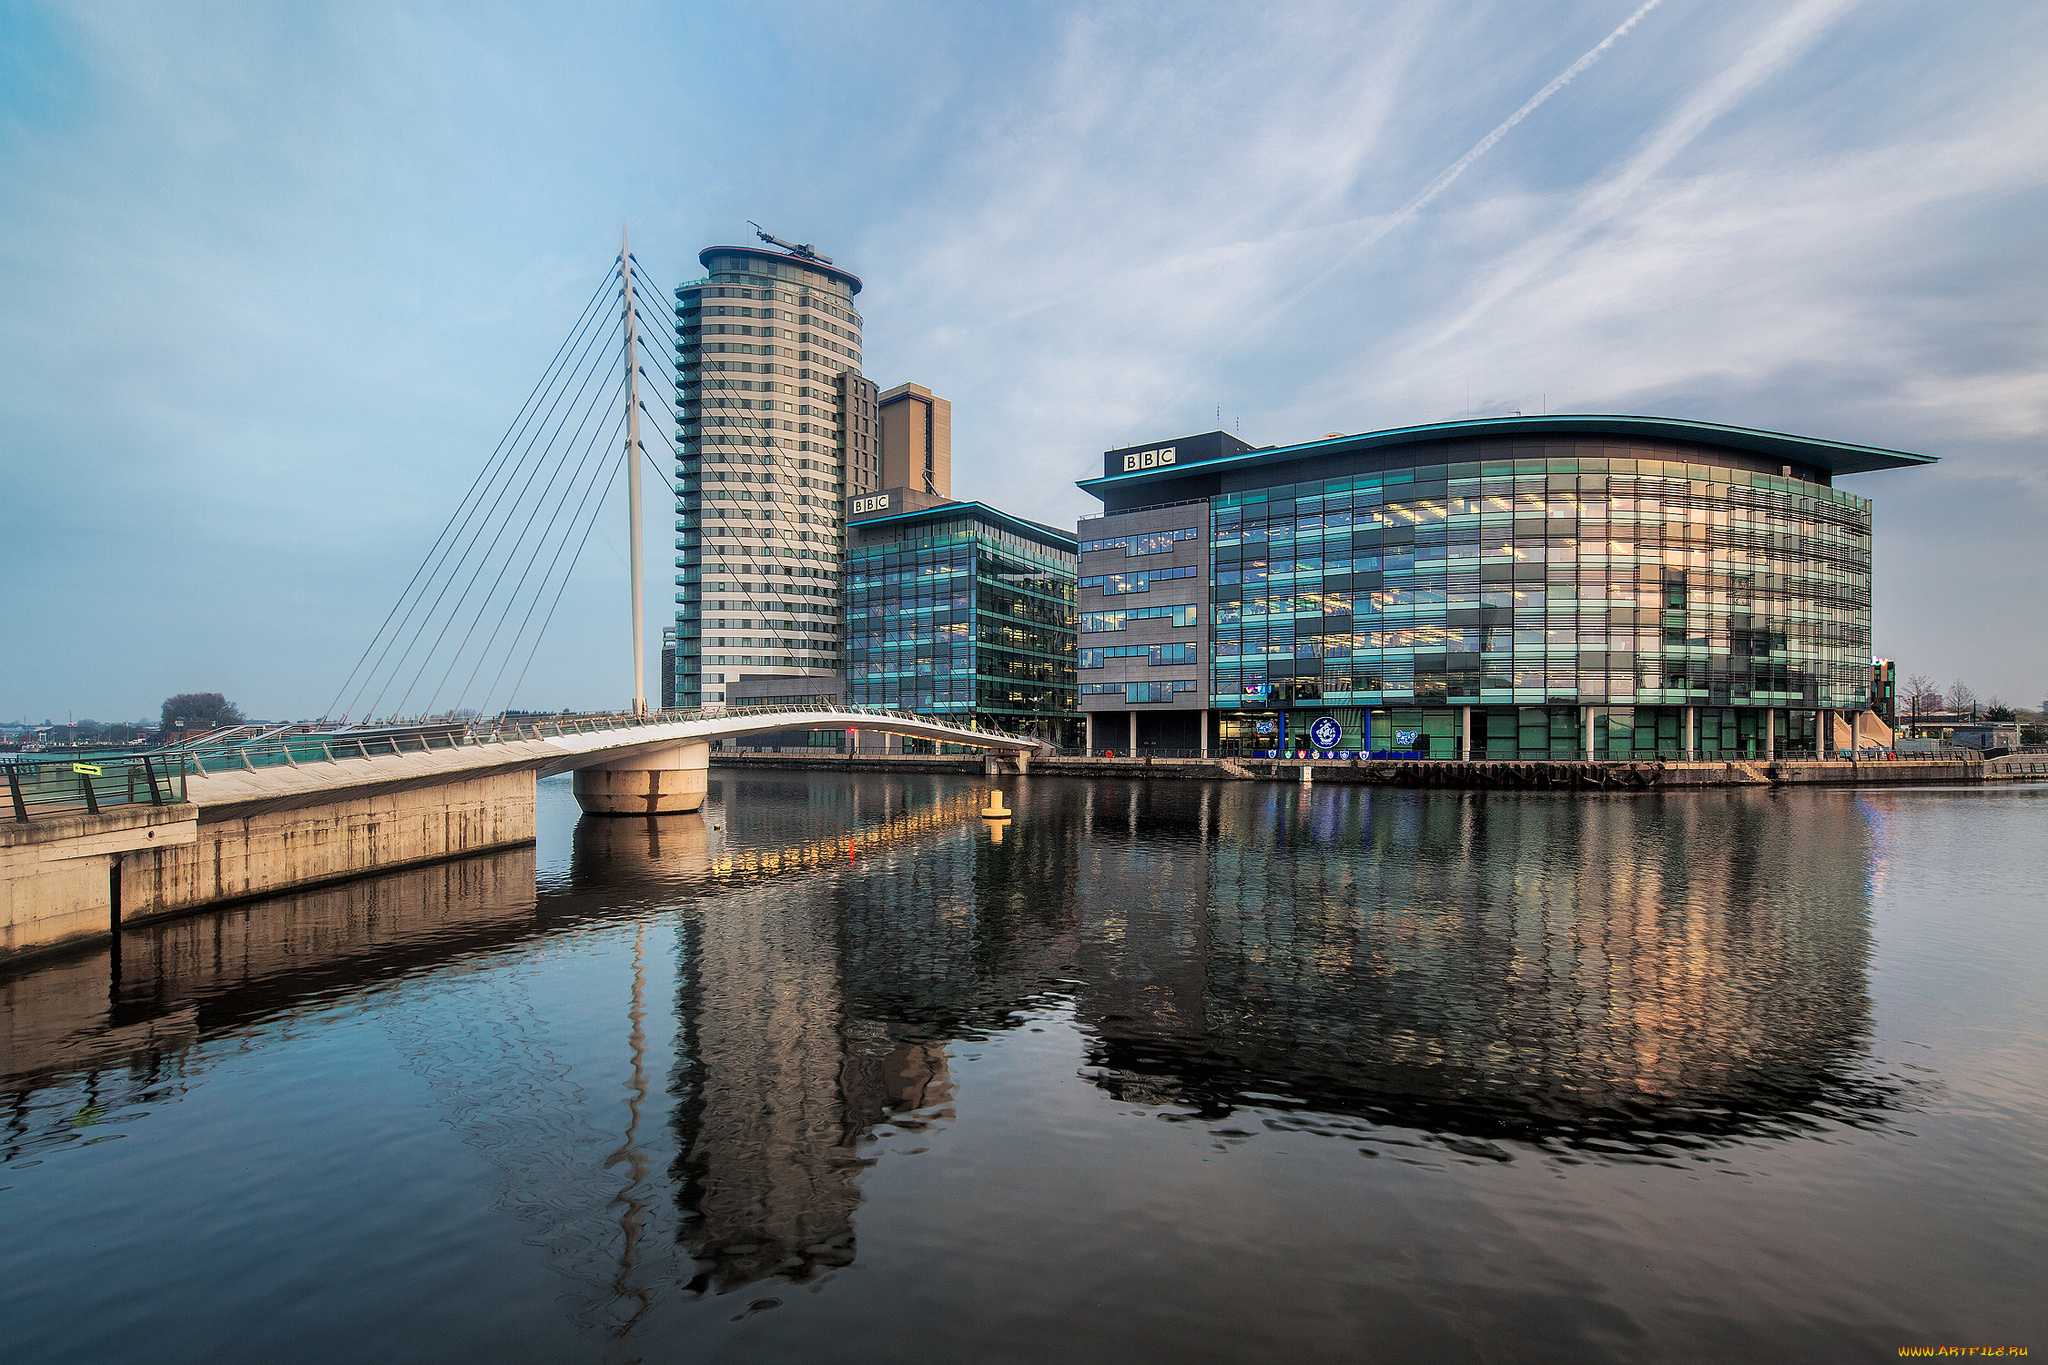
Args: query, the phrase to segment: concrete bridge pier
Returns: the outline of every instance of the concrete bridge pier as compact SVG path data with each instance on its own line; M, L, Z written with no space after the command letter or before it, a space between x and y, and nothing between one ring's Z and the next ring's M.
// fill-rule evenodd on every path
M574 770L572 790L583 813L596 815L639 816L696 812L701 808L707 794L710 747L708 741L684 742Z

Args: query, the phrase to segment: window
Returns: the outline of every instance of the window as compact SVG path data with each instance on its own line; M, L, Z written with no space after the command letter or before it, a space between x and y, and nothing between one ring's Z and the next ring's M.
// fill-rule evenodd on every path
M1079 546L1082 553L1111 549L1124 549L1129 557L1169 552L1177 542L1196 538L1201 532L1193 527L1085 541Z
M1168 682L1124 684L1118 683L1082 683L1079 689L1081 696L1109 696L1122 695L1129 704L1149 704L1170 703L1176 694L1191 693L1199 690L1199 683L1193 680L1177 680Z
M1198 533L1194 527L1132 536L1126 554L1133 556L1170 552L1177 541L1193 539Z
M1081 614L1080 632L1093 633L1120 631L1126 629L1127 622L1148 619L1167 619L1176 627L1189 627L1198 624L1198 607L1193 605L1133 608Z
M1079 579L1078 586L1082 588L1095 587L1100 589L1104 595L1118 595L1149 591L1150 582L1192 577L1199 571L1194 566L1176 568L1144 570L1120 574L1090 576Z
M1079 667L1083 669L1102 668L1108 658L1147 658L1150 665L1173 664L1190 664L1198 662L1195 644L1140 645L1081 649Z

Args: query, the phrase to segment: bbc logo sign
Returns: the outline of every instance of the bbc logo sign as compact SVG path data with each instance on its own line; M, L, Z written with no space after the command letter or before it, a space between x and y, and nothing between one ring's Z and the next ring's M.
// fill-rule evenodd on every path
M1127 472L1164 466L1175 465L1176 448L1170 447L1141 452L1128 453L1123 456L1123 471Z
M852 513L857 514L883 510L887 510L889 506L889 498L886 493L853 500Z

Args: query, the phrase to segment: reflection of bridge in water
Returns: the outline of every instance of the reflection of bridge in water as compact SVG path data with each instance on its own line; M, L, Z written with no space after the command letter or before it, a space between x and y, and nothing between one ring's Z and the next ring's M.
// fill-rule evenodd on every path
M960 784L912 776L835 781L753 774L714 780L705 817L580 821L566 868L535 883L532 849L519 849L129 932L117 968L102 953L0 980L8 1025L6 1153L90 1137L80 1114L117 1116L143 1094L159 1105L210 1059L205 1046L346 994L434 982L383 1013L393 1038L454 1129L498 1171L499 1199L574 1286L565 1302L578 1321L619 1329L663 1283L710 1291L827 1274L857 1255L856 1223L878 1134L938 1146L962 1095L952 1047L1014 1028L1031 1012L1069 1008L1088 1033L1087 1075L1113 1096L1213 1119L1244 1108L1299 1112L1302 1125L1388 1131L1466 1151L1510 1138L1603 1151L1648 1151L1882 1111L1888 1098L1858 1072L1867 1033L1867 835L1856 802L1790 803L1711 793L1663 803L1189 784L1030 784L1005 842L988 841ZM514 973L492 968L536 937L675 914L673 1055L648 986L654 938L636 939L632 993L617 1002L617 1057L631 1112L614 1110Z

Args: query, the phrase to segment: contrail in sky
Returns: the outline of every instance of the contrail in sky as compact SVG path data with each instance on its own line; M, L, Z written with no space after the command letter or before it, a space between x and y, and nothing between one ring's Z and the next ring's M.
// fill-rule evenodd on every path
M1409 220L1443 193L1467 169L1552 96L1595 63L1663 0L1647 0L1601 41L1543 87L1440 174L1413 199L1335 257L1327 267L1275 305L1216 353L1200 370L1205 371L1300 300L1361 251ZM1196 385L1190 385L1173 403L1174 408Z
M1663 0L1647 0L1605 38L1540 90L1505 120L1488 133L1404 207L1350 249L1346 256L1377 240L1432 202L1472 164L1500 141L1507 133L1571 81L1590 67Z

